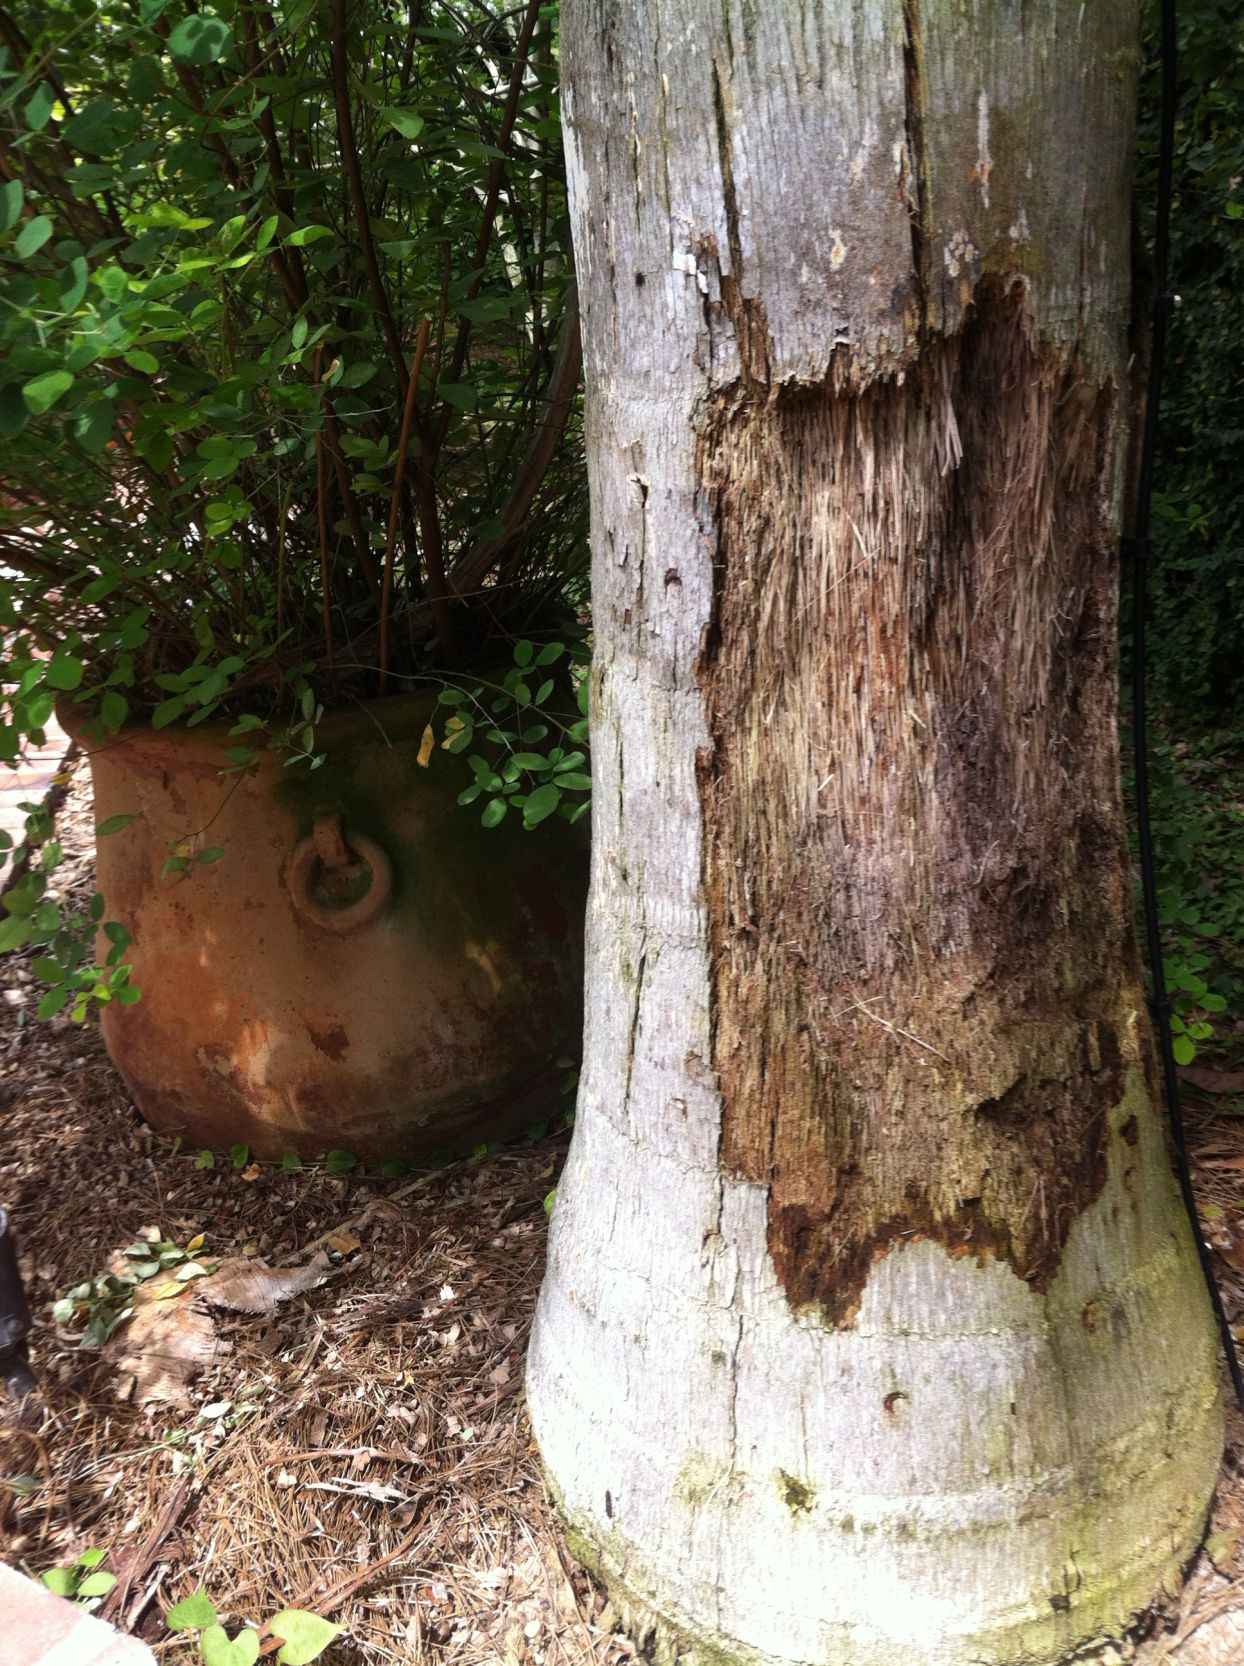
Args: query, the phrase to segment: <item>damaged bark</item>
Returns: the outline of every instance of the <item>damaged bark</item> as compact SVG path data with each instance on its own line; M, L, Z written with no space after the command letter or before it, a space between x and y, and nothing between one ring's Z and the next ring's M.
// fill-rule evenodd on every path
M958 1252L1001 1255L1034 1289L1048 1288L1072 1223L1104 1184L1108 1111L1123 1095L1122 1038L1136 1002L1115 739L1114 566L1109 486L1116 396L1068 352L1041 348L1025 321L1025 285L983 279L960 336L929 342L910 371L855 392L805 388L722 397L703 426L698 468L714 509L716 596L700 673L712 742L701 758L706 896L713 980L713 1056L723 1100L722 1160L734 1174L769 1186L769 1249L792 1303L848 1318L874 1259L896 1239L930 1235Z

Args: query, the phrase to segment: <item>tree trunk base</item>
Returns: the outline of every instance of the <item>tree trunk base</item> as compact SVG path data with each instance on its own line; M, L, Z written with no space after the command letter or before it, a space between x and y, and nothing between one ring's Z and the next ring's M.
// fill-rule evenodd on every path
M1110 1119L1109 1174L1102 1193L1074 1224L1060 1271L1045 1293L989 1254L954 1253L928 1237L898 1244L873 1264L855 1321L836 1328L815 1312L791 1314L763 1244L764 1189L724 1177L696 1278L665 1234L676 1219L711 1220L713 1178L642 1151L597 1115L582 1116L557 1203L549 1268L528 1361L531 1414L576 1555L603 1577L630 1630L667 1666L1072 1666L1101 1666L1130 1659L1129 1637L1164 1589L1175 1593L1200 1540L1221 1454L1222 1415L1205 1292L1170 1170L1163 1131L1136 1063ZM618 1185L607 1209L584 1181L605 1170ZM648 1230L623 1242L617 1220L642 1217Z

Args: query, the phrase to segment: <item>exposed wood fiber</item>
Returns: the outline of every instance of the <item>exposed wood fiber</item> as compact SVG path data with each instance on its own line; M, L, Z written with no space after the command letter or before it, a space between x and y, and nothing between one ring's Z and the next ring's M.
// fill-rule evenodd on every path
M769 1245L791 1301L848 1319L873 1259L899 1236L930 1236L963 1252L998 1254L1039 1289L1053 1276L1070 1226L1103 1185L1107 1110L1121 1099L1123 1062L1136 1053L1120 971L1133 968L1115 750L1114 561L1108 496L1115 396L1086 377L1074 354L1037 343L1025 321L1023 285L983 281L961 335L929 343L913 370L852 395L801 387L723 397L703 430L699 467L717 514L717 604L701 670L713 744L700 757L714 1000L714 1061L725 1101L721 1157L732 1173L770 1185Z

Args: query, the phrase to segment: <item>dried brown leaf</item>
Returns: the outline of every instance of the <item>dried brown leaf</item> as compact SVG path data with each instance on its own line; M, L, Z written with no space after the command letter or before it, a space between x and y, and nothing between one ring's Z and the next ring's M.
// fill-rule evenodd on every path
M279 1304L295 1295L322 1285L330 1275L331 1265L326 1254L319 1253L303 1268L272 1269L260 1258L234 1257L222 1263L215 1274L200 1286L203 1298L213 1306L243 1313L267 1315Z
M187 1389L191 1380L215 1359L220 1347L213 1319L189 1300L172 1303L151 1303L136 1310L133 1319L108 1342L103 1355L114 1365L118 1396L140 1405L163 1403L187 1408L191 1402Z
M1209 1066L1189 1065L1179 1069L1178 1074L1181 1080L1203 1091L1216 1094L1230 1094L1244 1092L1244 1070L1220 1070Z

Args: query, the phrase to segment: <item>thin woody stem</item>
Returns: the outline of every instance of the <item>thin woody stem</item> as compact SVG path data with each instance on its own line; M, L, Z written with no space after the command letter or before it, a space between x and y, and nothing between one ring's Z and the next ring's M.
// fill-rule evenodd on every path
M396 375L399 395L406 398L407 374L399 333L378 261L368 211L361 162L354 132L349 95L347 20L345 0L332 0L332 68L334 100L341 156L360 242L360 247L370 289L377 307L390 358Z
M379 692L384 693L388 674L388 641L394 555L407 450L409 444L420 375L429 335L430 319L425 315L421 323L413 362L409 376L398 443L383 565L379 625Z

